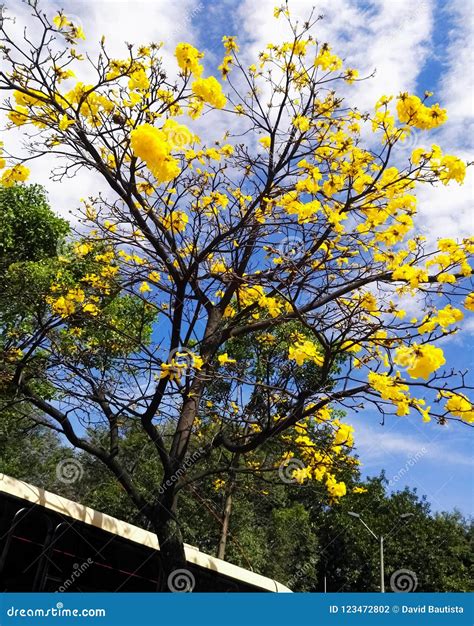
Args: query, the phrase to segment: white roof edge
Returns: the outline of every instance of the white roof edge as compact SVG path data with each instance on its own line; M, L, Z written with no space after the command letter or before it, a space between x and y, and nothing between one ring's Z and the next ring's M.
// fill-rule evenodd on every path
M63 497L4 474L0 474L0 491L44 507L57 513L96 527L144 546L159 550L159 545L156 535L143 529ZM274 592L292 592L286 586L274 580L201 552L195 547L185 543L185 551L187 560L196 565L219 573L225 576Z

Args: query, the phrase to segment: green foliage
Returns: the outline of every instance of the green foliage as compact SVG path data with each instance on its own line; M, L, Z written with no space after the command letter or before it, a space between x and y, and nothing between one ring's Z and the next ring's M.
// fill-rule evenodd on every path
M81 502L91 507L143 527L148 527L147 520L136 508L130 500L127 494L109 471L104 469L103 464L99 460L84 453L79 453L78 457L83 469L83 478L75 487L75 497ZM121 441L119 448L118 460L136 480L142 494L153 499L155 486L160 482L162 471L158 461L152 451L152 444L140 428L132 422L127 422L128 426L120 426L119 436ZM88 433L93 443L105 447L109 436L107 428L92 428ZM127 416L123 416L125 421Z
M54 215L48 203L45 190L40 185L0 187L0 270L3 270L13 262L36 261L55 256L59 246L69 232L69 224L64 220Z
M263 480L245 473L239 476L234 494L226 559L238 565L278 580L295 591L323 591L325 577L329 592L379 591L379 545L358 520L349 516L348 511L358 511L374 531L385 535L385 558L386 590L390 592L390 576L399 569L408 569L416 574L418 592L473 591L473 525L458 512L432 514L428 502L409 489L387 495L384 475L366 481L367 492L362 494L350 493L332 508L322 505L324 488L318 483L269 485ZM55 435L24 420L8 419L3 414L0 423L0 471L57 492L121 519L148 528L146 519L139 514L113 476L96 459L84 454L76 455L83 468L82 480L66 486L57 481L55 470L58 461L74 454L71 449L63 447ZM220 534L220 523L225 495L223 490L215 491L209 478L193 488L183 489L180 498L185 541L210 554L215 554ZM144 495L151 498L161 478L161 470L142 431L136 426L121 429L120 460L135 479ZM106 443L107 430L96 429L92 436L95 443ZM401 513L413 513L404 521L400 519ZM351 476L343 477L349 483Z
M390 582L392 574L401 569L410 570L416 576L418 592L442 591L473 591L472 523L464 519L458 512L433 514L426 499L417 495L416 490L405 489L391 494L386 494L386 481L383 474L366 482L367 494L351 494L342 500L340 505L330 510L321 509L315 513L314 522L317 526L322 551L318 571L318 577L314 590L322 591L322 579L326 576L329 591L376 591L380 590L379 567L379 545L358 520L347 515L350 510L360 513L365 521L376 534L384 536L385 576L386 591L391 591ZM403 519L401 515L407 513L412 515Z
M31 483L37 486L51 489L61 494L61 485L57 482L56 469L57 463L64 458L66 450L55 433L46 427L38 425L27 416L22 416L12 409L2 411L0 421L0 474L6 474Z

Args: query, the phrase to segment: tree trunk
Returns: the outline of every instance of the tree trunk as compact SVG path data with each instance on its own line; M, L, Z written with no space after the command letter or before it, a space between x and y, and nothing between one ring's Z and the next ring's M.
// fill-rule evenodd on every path
M224 560L228 534L231 514L232 508L232 501L233 483L228 491L226 496L220 537L217 554L217 558Z
M152 521L153 527L158 537L160 552L161 573L159 587L160 591L180 592L193 590L195 583L194 576L189 569L186 559L183 539L180 526L175 514L177 497L168 490L161 496Z
M230 523L230 519L232 510L232 499L236 486L236 475L234 471L229 472L229 479L227 487L222 521L221 534L219 542L217 556L224 561ZM234 467L238 467L241 455L237 454L233 456L232 465ZM247 434L247 430L246 428L245 434Z

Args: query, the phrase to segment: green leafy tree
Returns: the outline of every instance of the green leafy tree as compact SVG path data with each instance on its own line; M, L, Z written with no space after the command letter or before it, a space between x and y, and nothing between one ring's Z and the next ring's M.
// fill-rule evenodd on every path
M11 187L0 187L0 274L4 272L13 263L32 261L38 261L57 256L58 249L70 230L67 221L58 217L51 211L44 188L38 185L32 185L26 186L16 185Z

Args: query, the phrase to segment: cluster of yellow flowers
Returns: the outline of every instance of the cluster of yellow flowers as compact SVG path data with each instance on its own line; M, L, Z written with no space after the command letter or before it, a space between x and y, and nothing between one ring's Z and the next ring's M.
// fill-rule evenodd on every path
M421 324L418 329L419 333L423 334L427 332L431 332L439 326L443 329L447 329L450 326L460 321L464 318L464 314L458 309L449 304L444 307L445 308L439 310L434 314L425 316Z
M161 221L165 228L173 233L183 232L184 231L189 220L188 215L182 211L176 210L171 212L167 215L162 218Z
M397 408L397 415L401 416L409 413L409 407L411 399L409 395L409 386L401 382L399 376L392 377L385 373L380 374L375 372L369 372L368 376L368 380L372 388L379 393L382 399L392 402Z
M14 166L4 171L0 180L0 184L6 187L10 187L19 182L23 182L27 180L29 176L30 171L27 167L21 164L17 164Z
M446 363L442 349L438 347L429 344L423 345L417 345L415 342L413 345L397 348L395 355L394 362L399 365L406 368L411 378L415 379L419 378L428 379L432 373Z
M221 109L226 106L227 100L222 91L222 87L215 77L211 76L207 78L200 78L193 82L192 89L195 95L203 101L216 108Z
M466 296L464 303L465 308L471 311L474 311L474 291Z
M95 271L86 272L79 280L81 287L71 287L65 273L62 269L58 270L55 282L51 285L50 294L46 297L46 301L54 312L63 318L67 318L75 314L82 313L94 317L98 316L100 312L100 303L102 296L110 294L113 281L120 270L115 260L115 253L111 250L97 251L92 243L88 241L76 242L73 248L74 254L81 259L88 258L95 266ZM71 259L60 257L66 269Z
M180 69L186 74L192 74L196 77L201 77L204 67L200 64L200 60L204 57L204 53L199 51L189 43L179 43L175 50L175 55Z
M450 239L441 239L438 243L440 254L435 255L427 261L424 268L402 262L408 255L408 251L400 251L391 257L380 254L380 252L375 255L375 260L385 260L388 268L393 269L392 277L409 285L413 291L422 283L427 283L430 277L428 270L433 267L439 266L439 270L434 276L438 283L456 283L457 277L454 272L457 265L459 267L458 271L461 276L468 276L472 275L472 269L468 261L468 256L474 252L474 238L466 238L460 243ZM448 308L440 319L444 321L457 316L452 323L461 319L460 314ZM403 285L398 289L398 293L404 293L406 289ZM469 299L464 306L468 307Z
M324 70L334 71L340 69L342 66L342 60L335 54L331 53L331 47L327 44L323 44L323 45L317 55L314 63L316 67L318 67Z
M78 39L85 40L85 35L82 27L72 24L74 23L65 16L63 12L59 12L53 19L53 24L57 27L59 31L63 32L66 38L69 42L74 43Z
M236 53L239 51L239 47L236 42L236 38L232 36L223 36L222 40L226 53L223 59L221 64L218 68L221 72L222 77L225 81L231 69L233 62L233 57L232 53Z
M298 341L289 348L288 358L295 361L299 366L303 365L306 361L310 361L321 367L324 362L324 358L319 349L311 340L304 340L302 341Z
M448 411L453 415L469 423L474 423L474 407L473 405L466 396L457 392L445 391L440 391L440 397L448 399L445 406L447 411Z
M327 406L315 413L312 417L308 417L298 423L295 427L295 434L284 435L283 440L289 445L296 447L298 456L298 465L304 465L291 470L292 479L302 485L306 480L315 480L325 484L331 501L336 502L347 493L346 484L342 481L338 481L332 472L342 459L348 460L347 452L354 444L353 434L354 428L350 425L341 423L339 419L333 419L331 408ZM318 422L324 422L330 426L332 434L332 441L329 447L323 451L309 434L310 422L311 418ZM295 456L295 452L289 451L283 455L281 462L282 466L292 468L292 460ZM311 410L312 405L308 405L307 410Z
M86 296L84 290L77 288L72 288L67 290L64 294L58 297L54 296L46 296L46 302L51 305L52 310L63 318L67 318L79 311L81 311L92 316L97 316L99 313L99 309L96 303L98 302L99 298L95 296L90 296L89 301L86 301ZM53 286L52 291L56 290L56 286Z
M267 296L264 289L261 285L243 285L238 288L236 298L225 310L224 317L231 318L235 316L237 311L237 304L240 310L254 305L254 309L251 316L255 319L259 319L262 310L269 314L273 319L279 316L285 311L287 312L291 310L291 305L287 302L279 298ZM228 271L223 261L212 261L210 270L214 273L224 274Z
M346 494L347 490L346 485L342 480L338 482L334 476L328 473L326 480L326 485L329 494L332 500L335 501Z
M426 407L425 399L411 398L409 385L403 379L398 371L394 377L386 373L369 372L368 377L369 384L383 399L392 402L397 408L397 416L409 415L410 407L414 407L421 415L425 422L430 421L430 413L431 407ZM428 344L422 345L412 344L414 345L399 347L395 352L394 362L407 369L409 376L414 379L422 378L426 380L446 362L441 348ZM469 421L474 417L474 413L470 413L472 406L469 401L459 394L454 394L442 391L440 397L454 397L453 401L447 403L446 408L451 413Z
M293 126L302 132L306 132L310 127L310 119L305 116L299 115L295 117L294 117L292 121Z
M443 184L446 185L453 179L460 184L464 182L466 171L466 164L460 158L453 155L443 155L441 148L437 145L433 144L430 151L423 148L418 148L413 151L411 157L412 164L419 165L422 159L429 163L432 170Z
M202 106L204 102L216 108L223 108L226 104L227 100L222 91L222 87L215 77L201 78L203 71L203 66L198 62L203 58L204 54L188 43L179 43L175 50L175 54L179 67L187 74L191 74L197 79L192 82L191 88L197 99L190 112L192 117L197 117L200 113ZM228 73L228 68L231 58L226 58L225 62L221 68L224 72ZM226 45L229 47L234 47L233 38L226 38Z
M439 104L435 104L430 107L424 105L420 98L414 95L410 95L405 92L398 95L397 108L397 112L400 121L414 127L424 130L436 128L444 123L447 119L447 113L445 109L441 109Z
M133 153L144 161L151 172L159 183L167 182L173 179L180 173L181 169L178 162L171 154L172 147L168 141L166 132L147 123L145 123L134 129L130 134L130 143Z
M176 354L166 362L160 364L161 371L158 378L161 379L168 378L171 382L175 381L180 384L182 376L186 374L191 369L201 370L204 362L201 356L191 351L186 350L182 352L176 352Z

